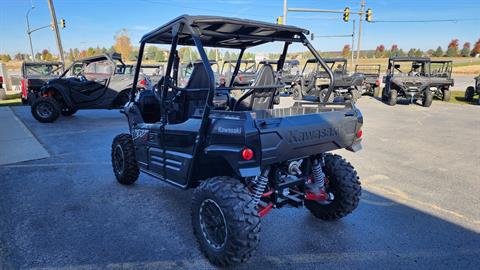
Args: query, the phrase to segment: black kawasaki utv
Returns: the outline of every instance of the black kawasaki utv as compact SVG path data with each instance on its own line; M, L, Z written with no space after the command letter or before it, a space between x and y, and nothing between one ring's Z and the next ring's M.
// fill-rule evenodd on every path
M412 103L418 100L422 100L422 105L425 107L430 107L433 100L434 92L430 90L430 82L431 82L429 69L430 67L430 59L425 57L394 57L389 59L386 75L383 80L385 85L382 92L382 100L392 106L396 105L398 98L406 98Z
M475 84L476 85L467 87L466 91L465 92L465 100L469 102L472 102L475 95L479 94L478 103L479 105L480 103L480 75L476 77L475 78Z
M153 91L137 91L133 87L131 97L123 111L127 118L131 133L115 136L111 150L113 170L118 182L127 185L134 184L141 171L182 189L194 188L191 209L193 231L204 254L215 265L225 266L248 261L259 244L260 221L271 209L285 206L306 207L315 217L325 220L334 220L346 216L357 207L361 193L359 178L352 165L340 156L328 152L342 148L355 152L360 150L363 118L359 110L349 102L330 104L325 102L333 90L331 85L324 102L298 102L291 108L273 108L274 94L282 87L271 65L263 65L251 85L239 88L248 90L238 99L233 99L229 92L237 88L231 79L228 86L218 87L204 47L239 49L239 55L232 79L237 75L244 50L270 42L282 42L283 48L276 70L282 70L289 45L296 43L307 47L332 79L333 73L307 39L308 31L297 27L224 17L183 15L142 37L137 65L141 65L144 48L149 44L172 44L164 78ZM185 87L178 87L173 67L178 65L176 53L180 46L195 46L203 62L195 66ZM138 71L134 78L134 85L139 77Z
M451 96L450 87L454 87L454 80L452 77L452 60L436 60L430 62L430 90L434 92L434 97L441 100L449 102Z
M104 109L121 108L128 100L128 94L131 87L133 75L126 74L125 72L117 73L119 65L124 65L119 54L105 54L90 57L74 61L58 78L50 80L38 91L31 104L31 111L34 118L40 122L54 122L60 115L67 116L73 115L77 110L84 109Z
M344 58L327 58L323 60L327 63L330 70L332 70L334 74L333 93L330 97L330 102L336 97L342 97L353 102L360 98L365 84L365 75L356 73L349 75L347 71L347 60ZM293 87L293 98L296 100L300 100L307 96L319 96L321 101L327 94L330 83L330 78L328 73L319 63L316 58L308 59L304 66L302 73L303 74Z

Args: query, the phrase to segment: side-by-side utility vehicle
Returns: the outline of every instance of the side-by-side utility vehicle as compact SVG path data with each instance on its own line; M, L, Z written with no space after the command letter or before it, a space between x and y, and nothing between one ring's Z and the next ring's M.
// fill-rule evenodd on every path
M480 75L476 77L475 78L475 82L474 86L468 86L465 92L465 100L469 102L473 101L473 99L475 95L479 95L478 102L479 105L480 103Z
M383 78L385 86L382 92L382 100L392 106L396 105L399 98L403 98L407 99L412 103L417 100L421 100L424 107L430 107L432 103L434 92L430 90L430 59L425 57L394 57L389 59L386 76Z
M124 72L117 73L116 71L125 70L125 68L120 69L119 66L124 66L120 54L105 54L89 57L74 61L58 78L47 81L38 92L31 106L31 111L34 118L40 122L54 122L60 115L67 116L72 116L77 110L86 109L106 109L121 108L128 100L129 91L132 85L132 80L133 76Z
M360 97L364 87L365 81L365 76L362 74L348 74L347 69L347 60L344 58L327 58L323 60L327 63L328 68L333 71L334 75L333 88L333 95L329 96L332 102L335 97L342 97L351 101L354 102ZM308 59L303 68L302 75L293 88L293 99L300 100L307 96L319 96L322 101L329 89L330 81L329 73L322 66L317 59L313 58L312 59Z
M433 61L430 61L430 90L434 92L434 97L441 100L449 102L451 96L450 87L454 87L454 80L452 77L452 69L453 65L451 60L437 60Z
M123 108L131 132L114 137L111 149L113 171L119 183L127 185L134 184L141 171L182 189L194 188L191 210L193 231L205 256L215 265L225 266L248 261L259 244L261 219L272 209L286 206L305 207L316 217L325 220L334 220L346 216L357 207L361 193L359 178L352 165L340 156L328 152L342 148L355 152L361 150L361 143L363 118L361 112L350 102L330 104L326 102L334 89L332 83L323 102L297 102L290 108L276 108L273 101L275 94L283 85L275 75L283 66L290 44L305 45L331 78L335 75L306 38L307 30L295 27L234 18L183 15L143 36L140 45L137 66L141 65L144 48L150 44L171 44L170 51L164 79L151 91L139 91L133 86L129 101ZM262 65L251 84L243 87L235 86L233 78L237 77L244 52L254 47L271 42L282 43L283 49L279 58L276 71L268 64ZM217 86L215 76L204 48L239 49L239 56L228 85ZM177 66L175 55L180 46L195 46L203 62L195 65L186 85L179 88L172 67ZM229 95L232 89L247 90L237 99ZM134 76L134 86L139 78L138 70Z

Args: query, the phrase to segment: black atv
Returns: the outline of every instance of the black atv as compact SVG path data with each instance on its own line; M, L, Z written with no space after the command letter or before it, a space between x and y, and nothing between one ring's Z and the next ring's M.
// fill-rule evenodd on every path
M396 105L399 98L407 98L412 104L417 100L422 100L422 105L425 107L430 107L433 100L434 92L430 90L430 84L431 82L429 69L430 67L430 59L425 57L395 57L389 59L386 76L383 78L385 86L382 92L382 100L392 106Z
M472 102L475 95L479 94L478 103L479 105L480 103L480 75L476 77L475 78L475 84L476 85L467 87L466 91L465 92L465 100L469 102Z
M359 178L351 164L341 157L327 152L343 148L355 152L361 150L363 116L351 102L330 104L325 102L333 90L332 84L323 102L297 102L292 108L273 108L274 95L283 85L275 78L272 66L268 64L262 66L252 85L241 87L232 85L239 69L235 69L228 86L218 87L204 47L217 47L241 50L237 68L246 49L269 42L283 42L283 49L276 69L281 71L290 43L304 44L333 79L333 73L307 39L308 31L301 28L233 18L184 15L145 35L141 40L137 65L140 66L144 49L147 44L172 44L164 78L153 91L137 91L133 88L131 98L123 109L128 121L130 133L117 135L112 143L111 154L114 174L121 184L129 185L137 181L140 171L183 189L194 188L191 209L193 231L204 254L215 265L226 266L247 261L259 245L260 220L272 209L285 206L306 207L315 217L325 220L334 220L346 216L357 207L361 193ZM203 62L196 64L185 87L178 87L172 67L178 66L176 55L179 46L195 46ZM247 90L240 98L234 99L228 92L238 88ZM136 71L134 85L140 75Z
M67 116L71 116L81 109L108 109L121 108L128 100L128 95L129 91L132 86L132 80L133 76L125 73L115 73L119 70L118 65L124 65L119 54L104 54L90 57L74 61L58 78L50 80L33 96L28 98L32 100L31 107L31 112L34 118L40 122L46 123L55 121L60 115Z
M452 60L437 60L430 62L430 90L434 92L434 97L441 100L448 102L451 97L450 87L454 87L454 80L452 77Z
M354 102L360 98L365 86L365 77L363 74L355 73L351 75L347 73L347 60L344 58L327 58L323 60L327 63L330 70L333 70L334 76L334 80L333 84L334 90L329 101L333 101L335 97L342 97L351 101ZM296 100L300 100L307 96L319 96L321 101L327 94L330 83L330 78L328 72L318 63L317 59L313 58L312 59L308 59L303 68L302 75L293 87L293 98Z
M363 74L365 77L365 86L363 90L362 94L367 94L372 96L375 97L379 96L380 90L380 79L381 65L373 64L357 64L355 67L355 73L358 74Z

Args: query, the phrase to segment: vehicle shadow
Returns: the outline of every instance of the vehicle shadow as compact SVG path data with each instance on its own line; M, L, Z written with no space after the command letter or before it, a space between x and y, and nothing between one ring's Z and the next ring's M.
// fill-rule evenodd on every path
M470 101L465 101L467 100L463 97L457 97L459 96L455 97L455 100L460 102L464 102L472 105L479 105L480 103L480 98L474 98Z
M191 228L190 205L192 192L180 190L144 175L134 185L126 187L117 183L109 169L102 169L99 177L93 177L97 172L75 180L75 185L43 181L43 189L33 178L28 181L34 187L11 188L12 181L6 181L7 192L14 194L0 194L0 202L5 208L1 212L0 230L6 238L2 240L11 266L24 268L81 269L116 268L131 269L214 269L200 252ZM363 191L363 199L355 212L341 220L329 222L316 219L306 209L286 208L273 211L262 220L261 241L257 251L250 261L236 269L288 269L309 268L312 264L337 268L388 268L473 269L480 263L480 238L478 232L404 204L397 203L379 194ZM64 193L52 196L52 188L60 186ZM32 189L37 191L35 196L26 196L32 194ZM8 174L0 168L0 172Z

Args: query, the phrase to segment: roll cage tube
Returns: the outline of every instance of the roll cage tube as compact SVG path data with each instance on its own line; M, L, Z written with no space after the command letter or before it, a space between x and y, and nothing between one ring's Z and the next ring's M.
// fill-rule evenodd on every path
M320 55L311 44L306 37L302 34L301 35L301 39L303 44L307 47L317 60L320 64L326 71L330 79L328 91L327 92L322 103L326 104L329 98L332 93L334 85L334 74Z
M237 59L236 65L232 74L231 81L230 79L229 87L232 87L234 83L234 80L238 73L240 69L241 61L243 57L244 52L246 48L242 48Z
M134 100L135 94L137 89L136 89L139 76L140 68L141 70L141 64L143 56L144 49L145 45L145 42L142 42L139 49L139 52L136 66L135 71L132 87L130 91L130 97L129 95L130 102L133 102Z

